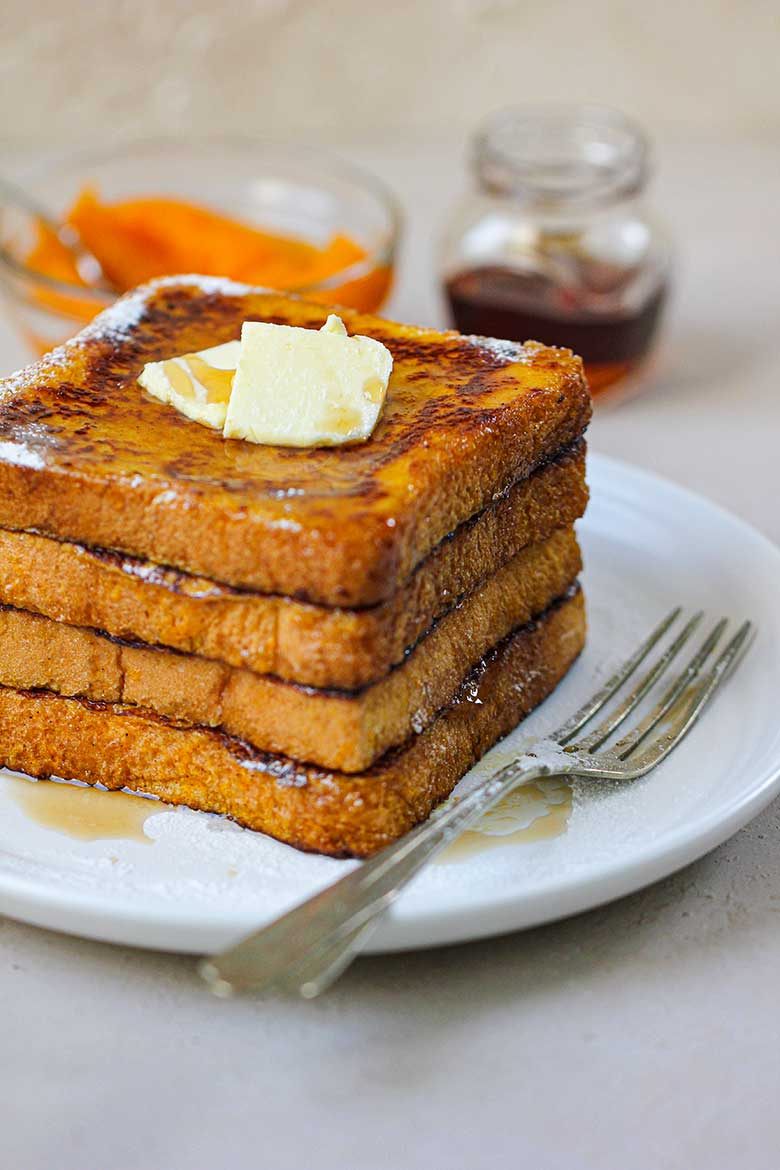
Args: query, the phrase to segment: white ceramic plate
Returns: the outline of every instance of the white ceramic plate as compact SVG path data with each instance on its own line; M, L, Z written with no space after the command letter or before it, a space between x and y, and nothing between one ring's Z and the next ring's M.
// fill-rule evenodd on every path
M749 527L712 504L665 481L616 462L595 456L590 459L591 505L580 528L587 568L584 579L591 629L587 651L555 695L516 732L490 753L472 775L500 765L524 740L555 728L674 603L704 608L714 616L752 617L760 627L755 646L702 722L667 762L644 780L622 787L574 784L573 798L560 780L517 798L514 808L487 826L490 836L472 837L419 877L373 936L371 950L382 951L456 942L530 926L578 912L628 893L683 867L726 839L764 807L780 788L780 725L776 702L776 674L780 653L780 551ZM146 947L196 952L220 949L342 874L351 863L304 854L214 816L178 809L151 815L143 829L154 843L128 840L78 840L34 822L19 804L19 781L0 771L0 911L14 918L77 935Z

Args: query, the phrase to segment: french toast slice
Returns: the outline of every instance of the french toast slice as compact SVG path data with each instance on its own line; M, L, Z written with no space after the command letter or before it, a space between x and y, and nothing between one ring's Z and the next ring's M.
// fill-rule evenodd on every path
M166 647L314 687L357 690L384 677L444 614L520 551L579 519L587 503L584 442L579 444L508 491L437 546L389 601L360 611L329 608L282 597L243 592L146 561L25 532L0 531L0 604L37 613L71 625L92 627L124 640Z
M0 686L0 764L33 776L75 779L112 789L129 788L174 804L228 815L241 824L306 850L341 856L369 856L424 820L473 764L550 693L575 661L584 644L585 620L582 594L578 589L555 604L537 620L505 639L466 679L456 699L428 728L359 776L304 766L291 759L261 753L216 731L175 723L135 708L60 697L46 691L21 691Z
M349 332L371 335L389 347L395 361L383 415L371 439L351 447L295 450L228 440L147 396L136 380L145 362L206 348L238 337L245 318L319 328L330 310L310 303L213 279L179 277L160 279L120 299L73 340L0 384L0 526L121 551L239 587L330 605L369 606L388 600L415 568L455 528L580 438L590 417L590 400L580 361L567 350L492 341L398 324L344 310L342 315Z
M316 690L206 659L150 647L124 644L94 631L68 625L24 611L0 607L0 684L20 689L48 689L64 695L139 706L190 723L218 727L260 749L350 773L363 771L389 750L425 728L456 695L465 675L497 642L544 611L572 585L582 565L573 529L561 529L545 542L529 546L448 613L407 656L402 663L377 682L359 691Z

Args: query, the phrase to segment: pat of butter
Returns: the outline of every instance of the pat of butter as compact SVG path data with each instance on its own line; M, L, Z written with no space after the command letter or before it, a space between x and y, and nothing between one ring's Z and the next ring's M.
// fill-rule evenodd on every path
M374 429L383 406L392 365L392 355L382 343L369 337L348 335L341 319L332 314L321 330L256 322L243 323L240 354L224 425L225 437L243 439L256 443L298 447L329 446L368 439Z
M241 345L240 341L233 341L194 353L187 354L164 361L147 363L138 379L147 392L164 403L171 405L190 419L219 430L224 427L235 372L239 360Z

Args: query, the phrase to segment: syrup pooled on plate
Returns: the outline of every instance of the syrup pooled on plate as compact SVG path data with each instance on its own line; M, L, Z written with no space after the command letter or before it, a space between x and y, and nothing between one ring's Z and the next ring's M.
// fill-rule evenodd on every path
M474 828L463 833L444 849L437 859L437 863L446 864L460 861L493 848L552 839L566 832L572 808L572 788L563 778L553 776L520 786L481 818Z
M6 785L12 785L11 795L18 807L36 824L79 840L126 839L153 845L153 839L144 833L144 826L149 817L167 809L167 805L155 800L120 791L112 792L71 783L43 780L35 781L14 777L6 779Z

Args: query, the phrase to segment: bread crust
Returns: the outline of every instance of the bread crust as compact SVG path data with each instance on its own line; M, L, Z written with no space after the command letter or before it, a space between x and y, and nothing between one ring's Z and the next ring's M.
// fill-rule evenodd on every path
M584 443L579 443L528 479L517 484L438 545L390 600L372 608L357 610L323 607L276 596L248 593L144 561L35 534L0 530L0 602L73 625L100 629L118 638L162 646L318 688L359 689L381 679L452 606L523 549L578 519L587 504Z
M451 702L468 671L499 641L543 611L573 583L582 565L574 529L561 529L546 541L528 547L441 619L397 668L369 687L354 692L313 689L201 658L146 646L123 644L91 630L65 624L23 611L0 608L0 684L20 689L46 688L60 694L139 706L187 722L220 728L258 748L347 772L362 772L389 750L428 726L440 710Z
M265 755L214 731L174 723L134 708L59 697L47 691L20 691L0 686L0 764L34 776L57 776L118 789L127 787L174 804L225 814L244 825L303 849L339 856L369 856L420 823L452 790L460 777L500 738L505 735L552 691L581 651L586 633L583 598L579 590L553 606L537 621L508 637L466 680L456 701L424 732L359 776L308 767L282 757Z
M580 361L567 350L489 341L396 324L344 310L348 331L372 335L390 348L395 365L382 418L370 441L347 448L298 451L227 440L147 396L135 381L144 363L237 338L243 319L258 319L319 328L329 310L291 298L191 276L158 281L121 299L72 341L0 385L0 525L121 551L240 587L329 605L366 606L386 601L446 535L581 436L590 417L590 400Z

